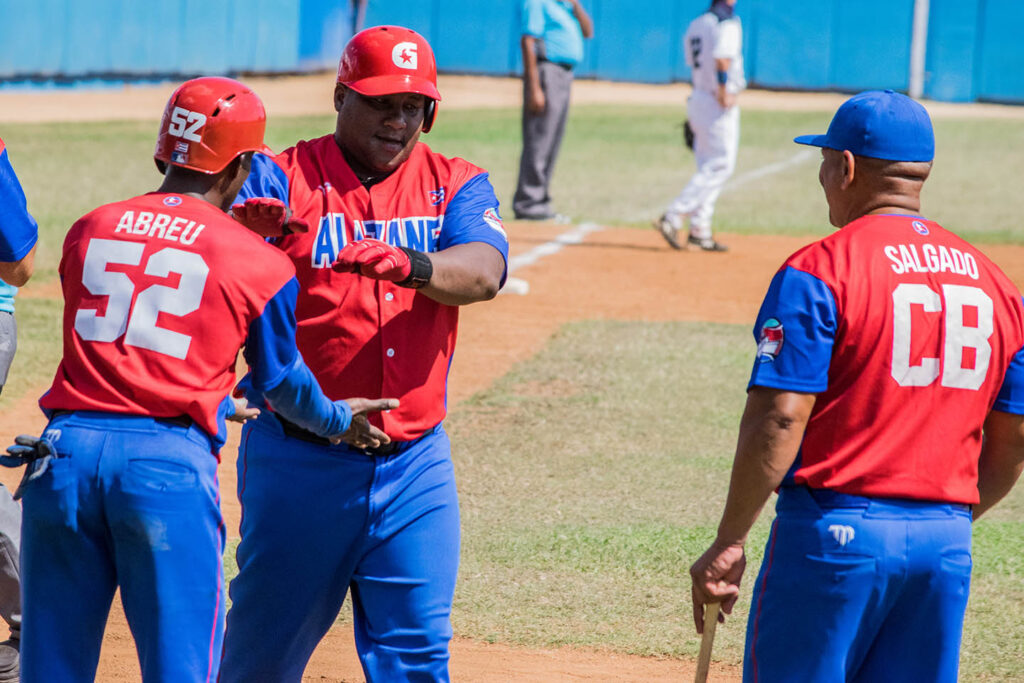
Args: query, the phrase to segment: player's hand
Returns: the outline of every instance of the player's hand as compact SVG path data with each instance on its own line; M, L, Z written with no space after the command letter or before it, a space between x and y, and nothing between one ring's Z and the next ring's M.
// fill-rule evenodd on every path
M248 198L244 203L232 205L230 213L235 219L254 232L263 237L276 237L296 233L304 233L309 231L309 224L303 219L295 217L288 206L278 199L263 197Z
M527 103L527 109L534 114L542 114L546 108L546 98L542 89L538 86L529 90L529 95Z
M349 428L341 434L330 439L332 444L345 443L356 448L375 448L390 443L391 439L387 434L369 423L367 416L372 413L399 407L399 399L379 399L350 398L345 401L350 406L352 413L352 419Z
M736 104L737 100L736 94L727 91L723 89L719 89L716 95L716 99L722 108L726 109L730 108Z
M718 602L722 603L722 609L719 615L719 623L725 622L724 614L730 614L739 594L739 585L747 562L742 544L720 544L717 540L691 567L693 615L697 633L703 633L703 621L705 605L709 603Z
M260 412L258 408L249 406L246 398L231 396L235 407L235 411L233 415L227 416L227 420L244 424L248 420L253 419L259 416Z
M364 239L347 244L339 253L332 267L335 271L356 273L376 279L400 282L407 279L411 273L412 267L409 256L401 249L375 239Z

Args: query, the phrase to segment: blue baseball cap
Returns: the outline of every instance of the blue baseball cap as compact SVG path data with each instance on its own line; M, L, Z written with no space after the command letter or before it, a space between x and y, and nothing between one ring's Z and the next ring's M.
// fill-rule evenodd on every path
M930 118L924 107L913 99L890 90L862 92L843 103L834 116L826 134L798 136L793 140L798 143L841 151L848 149L853 155L887 160L924 162L933 160L935 148L934 134Z

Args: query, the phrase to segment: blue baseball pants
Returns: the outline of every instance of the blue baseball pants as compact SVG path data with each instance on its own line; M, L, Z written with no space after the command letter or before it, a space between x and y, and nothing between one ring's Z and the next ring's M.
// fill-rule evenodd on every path
M216 459L205 431L150 418L78 411L53 418L45 433L63 457L52 459L48 470L25 488L22 539L23 622L21 646L21 678L26 683L94 681L105 626L115 589L119 587L127 619L136 642L144 682L187 682L216 680L225 611L222 562L225 535L219 507Z
M318 643L336 620L347 592L351 590L356 644L367 681L447 681L448 643L451 637L450 613L457 573L460 537L458 505L448 437L439 424L431 433L388 456L372 456L345 446L321 445L286 436L275 416L265 413L244 427L238 462L239 497L242 503L241 541L237 553L239 575L230 585L232 607L228 615L221 680L227 682L297 682Z
M961 635L971 576L971 514L968 506L925 502L865 498L796 486L781 487L777 511L755 586L747 630L743 680L749 682L927 681L956 683Z

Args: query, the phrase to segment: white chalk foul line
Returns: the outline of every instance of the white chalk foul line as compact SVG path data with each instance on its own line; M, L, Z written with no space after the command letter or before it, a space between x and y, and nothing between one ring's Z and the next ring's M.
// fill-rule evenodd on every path
M736 189L738 187L750 182L800 164L810 159L816 155L813 150L805 149L798 152L792 157L786 160L769 164L760 168L749 171L734 177L726 183L723 191Z
M580 244L586 235L603 230L604 226L589 222L584 222L550 241L509 259L508 273L512 273L520 268L534 264L542 258L556 253L567 245ZM733 190L740 186L805 162L814 156L814 150L801 150L789 159L769 164L733 177L726 185L724 190ZM528 292L528 284L521 280L525 284ZM516 277L509 280L518 280Z
M603 230L603 226L590 222L585 222L562 234L550 241L540 245L524 253L509 258L508 272L511 273L520 268L534 264L543 257L556 253L567 245L580 244L587 234Z

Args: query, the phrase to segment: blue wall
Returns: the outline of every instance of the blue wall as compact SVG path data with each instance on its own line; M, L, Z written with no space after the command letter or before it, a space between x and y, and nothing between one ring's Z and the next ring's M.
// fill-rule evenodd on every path
M243 71L295 71L298 61L299 3L274 0L79 0L0 0L0 78L77 78L99 75L142 76L158 74L213 74Z
M352 31L352 6L347 0L0 0L0 80L178 75L332 69ZM745 29L744 55L749 82L769 88L856 91L869 88L908 89L913 0L818 0L814 2L782 2L778 0L740 0L737 7ZM1024 43L1017 35L1024 24L1024 3L1020 0L931 0L924 95L936 99L956 101L986 100L1024 103ZM595 21L595 38L589 41L578 76L646 82L667 82L689 78L680 43L688 21L706 8L709 0L583 0ZM519 29L522 0L368 0L366 26L396 22L421 31L434 46L440 69L452 72L506 75L520 73Z

